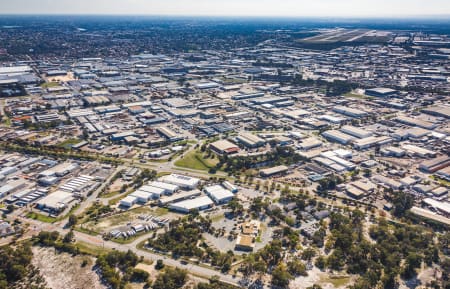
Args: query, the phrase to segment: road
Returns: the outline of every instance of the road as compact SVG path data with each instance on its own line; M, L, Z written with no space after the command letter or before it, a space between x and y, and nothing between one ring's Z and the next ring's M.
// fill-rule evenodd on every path
M73 212L74 215L78 215L82 213L85 209L92 205L98 197L99 193L109 184L114 176L120 171L126 168L124 167L126 166L119 165L114 171L97 189L89 196L85 200L81 202L80 206Z

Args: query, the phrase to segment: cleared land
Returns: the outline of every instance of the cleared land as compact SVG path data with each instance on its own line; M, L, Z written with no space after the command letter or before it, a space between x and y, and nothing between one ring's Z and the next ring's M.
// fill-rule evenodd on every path
M102 284L98 275L93 270L94 258L87 256L75 256L65 253L55 253L54 249L49 248L33 247L33 256L32 264L41 270L40 271L46 282L48 288L57 289L66 288L89 289L106 289L107 287ZM82 267L83 261L88 263Z

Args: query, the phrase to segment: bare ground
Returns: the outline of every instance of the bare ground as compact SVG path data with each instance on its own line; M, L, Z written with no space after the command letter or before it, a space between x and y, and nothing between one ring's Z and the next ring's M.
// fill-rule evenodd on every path
M98 275L92 269L95 262L94 258L87 256L75 256L65 253L59 253L55 254L54 248L49 248L33 247L33 257L32 264L40 269L41 274L45 279L48 288L57 289L106 289L106 286L102 285ZM89 261L86 266L82 267L83 260Z

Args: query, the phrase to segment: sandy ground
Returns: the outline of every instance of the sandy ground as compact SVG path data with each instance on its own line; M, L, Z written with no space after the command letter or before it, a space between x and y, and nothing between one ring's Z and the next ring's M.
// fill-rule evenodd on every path
M41 274L47 283L47 288L58 289L106 289L106 286L102 285L98 276L92 269L95 259L87 256L74 256L64 253L56 255L54 249L50 248L33 247L33 252L34 256L32 261L33 265L40 269ZM87 266L81 267L82 262L87 258L89 261Z
M290 289L304 289L313 285L316 284L320 285L323 289L325 289L346 288L348 284L348 283L337 287L330 282L328 282L329 278L328 274L322 271L316 267L313 267L312 269L308 271L308 276L304 276L300 277L297 278L292 281L291 282L289 286Z

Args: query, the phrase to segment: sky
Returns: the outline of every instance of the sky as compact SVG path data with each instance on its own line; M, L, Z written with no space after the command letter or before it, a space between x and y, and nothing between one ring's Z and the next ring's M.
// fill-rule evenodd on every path
M408 17L415 16L450 15L450 0L0 0L0 14L74 14L137 15L167 15L190 16L242 16L305 17Z

